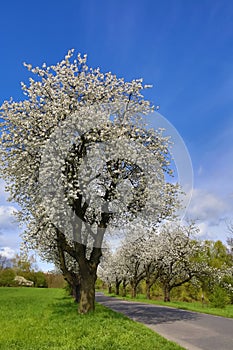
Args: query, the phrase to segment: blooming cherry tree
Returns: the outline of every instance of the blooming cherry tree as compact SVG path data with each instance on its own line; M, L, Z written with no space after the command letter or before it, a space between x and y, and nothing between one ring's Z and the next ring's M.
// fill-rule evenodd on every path
M128 281L129 281L131 288L131 294L132 298L135 298L136 296L137 291L137 287L140 282L145 276L145 272L142 260L142 246L144 238L142 237L132 241L126 239L123 243L120 249L119 253L122 257L121 261L123 262L124 266L124 274Z
M157 131L147 128L144 122L144 115L151 110L150 103L144 99L141 92L145 87L141 79L127 82L110 73L103 74L99 68L94 69L87 67L86 56L72 59L74 50L70 50L62 61L50 67L45 66L32 68L31 64L24 64L36 78L30 78L28 86L22 83L25 100L18 102L12 100L4 102L1 108L1 143L0 148L1 176L5 179L11 200L17 202L21 208L18 213L18 219L27 226L23 239L30 247L49 254L60 267L67 254L78 264L80 283L80 296L79 313L86 313L94 309L96 272L100 261L102 244L105 236L117 231L116 229L146 216L148 221L159 221L172 214L176 204L177 187L166 180L164 173L171 174L168 138L163 137L161 129ZM63 273L67 267L63 264Z
M201 242L194 239L198 229L194 224L184 225L170 223L172 224L167 224L162 227L159 235L160 245L160 251L158 260L160 270L159 275L159 279L163 287L164 293L164 301L170 301L170 293L173 288L180 286L186 282L190 281L195 276L199 276L205 273L208 269L207 264L199 259L198 258L201 252Z

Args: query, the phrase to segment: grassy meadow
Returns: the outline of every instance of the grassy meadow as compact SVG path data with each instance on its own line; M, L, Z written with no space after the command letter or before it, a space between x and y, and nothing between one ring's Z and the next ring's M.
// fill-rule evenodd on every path
M13 288L0 288L0 350L44 350L48 349L59 350L129 350L133 349L162 350L177 350L183 348L169 341L138 323L136 323L122 315L112 311L98 304L96 306L96 312L88 315L79 315L77 312L77 306L70 297L66 295L64 290L60 289Z

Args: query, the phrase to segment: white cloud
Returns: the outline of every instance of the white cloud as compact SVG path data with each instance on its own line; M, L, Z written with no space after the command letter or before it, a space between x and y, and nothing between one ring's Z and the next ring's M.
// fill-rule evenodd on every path
M228 196L221 196L213 192L205 190L199 189L194 189L192 199L189 207L187 213L187 217L196 221L197 225L200 228L199 237L203 239L212 239L214 240L219 239L225 241L227 236L227 231L226 222L230 217L231 213L233 213L233 206L232 199Z
M9 195L5 190L5 183L1 178L0 181L0 204L6 203L7 201L7 199Z
M10 259L14 257L16 253L16 251L9 247L4 247L0 249L0 253L2 256L7 258Z
M11 230L18 227L17 223L15 222L15 218L13 213L17 211L17 210L14 206L6 205L1 205L0 208L0 230L2 231Z
M3 249L4 254L11 254L11 251L15 253L19 249L21 238L20 240L19 234L20 230L15 217L13 213L17 211L16 206L10 205L7 201L8 194L5 190L5 185L4 181L0 178L0 249Z
M13 212L17 211L16 205L11 205L6 199L10 196L5 190L5 185L4 181L0 178L0 254L10 259L17 253L19 252L20 248L21 241L20 234L21 231L15 219ZM38 265L41 270L46 271L54 269L54 265L43 262L38 258Z
M18 229L18 225L16 221L16 219L13 212L17 212L17 208L16 205L10 204L7 200L7 199L9 195L5 190L5 185L4 181L0 178L0 232L3 234L7 233L10 231L17 231Z
M203 221L206 220L211 221L214 225L214 222L218 222L220 218L225 217L229 209L229 204L222 198L213 193L209 192L199 189L194 189L190 205L188 209L188 215L195 219Z
M208 234L208 223L206 222L200 222L202 223L197 223L197 225L200 231L199 230L198 236L203 237L203 236L207 236Z

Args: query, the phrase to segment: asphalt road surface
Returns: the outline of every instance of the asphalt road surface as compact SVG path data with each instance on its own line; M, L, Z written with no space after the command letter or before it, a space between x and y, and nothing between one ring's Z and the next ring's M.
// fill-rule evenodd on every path
M233 319L231 319L183 310L173 308L135 302L130 302L110 297L105 296L101 293L96 293L96 301L113 310L122 313L135 321L140 322L144 324L167 339L174 341L185 348L191 350L233 350Z

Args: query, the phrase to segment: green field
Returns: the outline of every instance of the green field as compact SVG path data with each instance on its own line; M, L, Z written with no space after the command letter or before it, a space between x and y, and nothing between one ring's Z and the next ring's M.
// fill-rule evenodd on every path
M0 350L43 350L47 349L66 350L82 350L86 349L91 350L128 350L132 349L159 350L174 350L183 349L179 346L166 340L141 324L132 321L120 314L114 312L98 304L96 306L96 312L88 315L79 315L77 312L77 306L70 297L66 296L64 290L60 289L13 288L0 288Z

